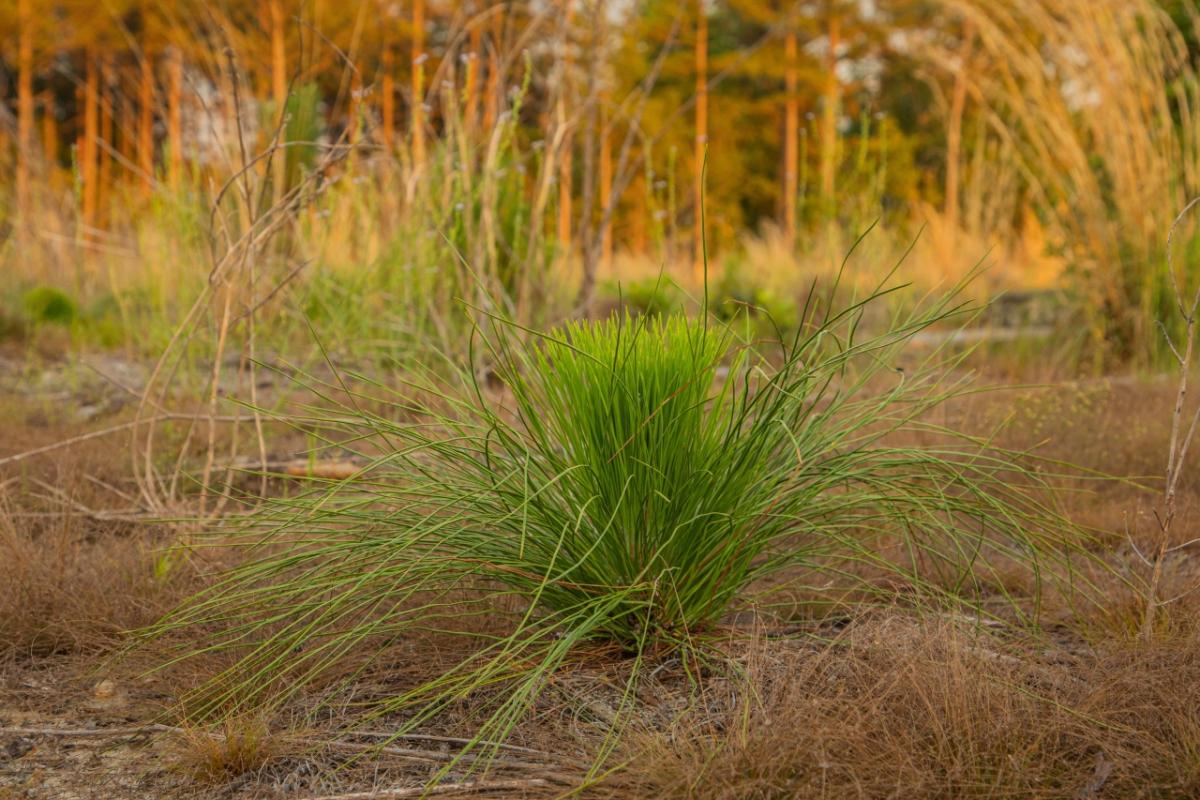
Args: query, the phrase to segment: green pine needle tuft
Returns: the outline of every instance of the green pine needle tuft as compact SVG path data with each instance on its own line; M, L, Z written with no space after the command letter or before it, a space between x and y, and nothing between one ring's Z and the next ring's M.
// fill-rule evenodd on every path
M277 704L310 686L335 694L399 638L431 628L474 637L470 655L439 677L369 704L367 716L403 711L397 734L415 730L451 704L494 685L506 687L478 732L480 742L498 740L514 728L554 670L588 643L643 658L679 649L702 653L706 638L765 577L798 579L810 587L838 580L842 598L856 579L859 602L907 596L984 608L997 591L989 573L1020 565L1038 582L1044 562L1068 553L1074 533L1038 501L1040 479L1010 456L926 423L931 410L968 387L944 382L946 364L934 359L896 369L914 335L959 313L945 303L894 320L878 335L861 334L863 311L875 296L836 314L810 303L795 339L760 347L739 341L726 329L678 315L572 323L540 335L500 319L484 318L477 350L453 380L411 367L417 376L390 395L391 413L375 414L353 396L339 403L328 392L321 422L330 437L372 459L358 479L267 503L236 530L218 534L248 546L248 558L217 584L193 598L150 633L201 626L212 633L209 649L231 655L233 665L194 696L192 709L215 715ZM463 622L481 614L504 617L504 634L482 633ZM486 389L476 378L487 367L504 386Z

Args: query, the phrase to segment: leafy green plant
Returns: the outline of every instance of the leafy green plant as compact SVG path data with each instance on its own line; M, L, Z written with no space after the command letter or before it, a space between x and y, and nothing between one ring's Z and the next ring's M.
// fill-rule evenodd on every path
M247 546L250 558L156 626L152 634L200 625L212 636L206 651L233 654L233 665L191 697L191 714L238 714L280 703L311 685L334 694L401 638L432 628L474 638L474 650L446 673L372 703L368 715L403 712L397 735L416 729L449 706L499 684L506 688L478 730L478 743L502 740L564 661L596 648L631 657L631 686L645 659L672 651L703 657L710 636L760 579L786 572L801 583L841 581L862 598L894 601L898 585L930 602L983 604L1018 564L1040 581L1042 562L1062 555L1073 533L1037 501L1038 478L1008 456L924 422L928 412L966 387L944 381L940 355L895 368L913 334L961 312L947 302L909 313L872 335L859 330L865 307L883 292L838 312L810 301L793 338L758 350L709 318L617 316L536 333L496 316L482 315L470 362L449 382L445 370L412 365L401 387L368 392L317 384L325 409L304 424L322 426L328 441L370 460L357 479L270 502L226 534ZM503 631L482 633L468 621L480 617L503 620ZM503 383L500 392L476 378L489 370ZM373 412L388 398L394 413Z
M783 331L793 332L799 321L799 310L795 301L776 289L753 280L746 273L742 257L726 258L722 274L713 287L711 307L718 317L730 324L740 322L739 329L745 329L747 335L782 335Z
M324 133L325 124L320 112L320 89L316 83L308 82L299 87L288 96L286 104L286 126L283 140L295 144L287 149L285 155L286 161L287 183L291 187L297 184L303 171L311 169L317 160L317 147L311 143L318 142ZM266 120L268 129L273 120Z
M607 282L601 286L601 294L616 306L635 314L660 315L681 311L684 307L686 297L677 285L668 278L661 276L636 280L627 283Z
M70 296L60 289L47 285L39 285L28 290L23 297L23 305L25 313L34 324L54 324L69 326L79 317L78 306Z

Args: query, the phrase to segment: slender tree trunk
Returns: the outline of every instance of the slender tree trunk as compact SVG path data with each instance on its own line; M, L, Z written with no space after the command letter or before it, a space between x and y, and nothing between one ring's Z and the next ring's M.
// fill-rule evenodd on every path
M286 18L282 0L268 0L268 9L270 21L272 97L278 119L282 120L286 113L287 93L287 68L285 42ZM286 191L287 171L286 152L276 154L272 162L275 199L283 197Z
M608 217L612 199L613 169L608 115L605 106L605 95L601 92L601 104L602 108L600 122L599 151L599 203L602 216ZM602 224L600 264L606 268L611 264L613 252L613 220L610 219L609 224Z
M170 150L169 177L172 189L177 190L181 189L183 176L182 127L183 63L181 50L173 48L170 55L168 82L168 139Z
M384 143L389 154L393 153L395 137L395 74L394 51L390 41L384 45L381 61L381 100L380 111L382 119L382 134Z
M704 198L703 167L708 138L708 23L704 0L696 0L697 14L697 29L695 47L696 99L695 108L694 177L693 275L698 283L704 279L704 234L702 214Z
M945 203L944 212L949 230L956 231L959 225L960 207L959 195L963 121L965 110L967 90L967 76L975 35L971 22L965 22L963 29L963 37L950 105L947 133L947 147L945 177L946 182L944 195Z
M826 213L831 213L833 208L837 159L838 137L837 125L840 102L840 81L837 74L838 52L840 45L840 18L836 0L827 0L827 29L829 50L827 56L826 75L822 114L821 137L821 196Z
M119 85L113 89L117 112L117 138L119 142L119 150L123 162L120 166L128 169L130 165L136 164L138 156L137 147L138 117L132 95L126 92L122 92Z
M351 145L358 142L361 129L362 83L360 70L354 69L350 77L350 90L347 111L348 140ZM356 155L356 149L352 149L349 154L350 163L354 163Z
M105 54L101 63L100 112L100 134L97 144L99 163L99 169L96 190L96 220L102 227L106 224L109 205L108 198L113 179L113 160L112 155L115 141L114 128L116 95L110 58Z
M425 35L425 0L414 0L412 14L413 33L412 46L412 72L411 76L412 88L412 141L414 166L419 170L425 161L425 116L424 73L425 51L424 47Z
M678 150L675 145L671 145L668 150L668 167L664 259L669 264L674 262L679 238L678 221L678 201L677 197L678 183Z
M100 78L94 53L90 50L85 53L86 62L83 105L84 105L84 119L82 145L78 156L82 190L83 220L84 226L89 228L95 225L98 205L97 146L100 125L99 111Z
M19 209L30 201L30 179L34 154L34 118L35 112L33 91L34 51L33 44L35 19L33 9L33 0L19 0L18 13L19 34L17 67L18 71L18 101L17 106L18 124L17 201Z
M75 136L74 149L72 153L72 163L77 173L76 180L78 185L82 190L82 160L85 147L85 127L79 123L74 126ZM74 107L78 115L86 106L85 100L86 94L85 88L86 82L76 82L75 89L75 100Z
M500 73L501 57L501 49L503 45L504 22L503 9L492 14L491 45L488 56L488 70L485 93L486 106L483 127L485 131L491 131L497 123L501 101L502 86Z
M482 32L480 24L472 24L469 34L469 49L465 80L465 119L467 131L473 131L478 123L480 100L479 96L480 88L479 73L481 68L482 46Z
M110 101L113 105L113 117L117 151L120 157L112 166L113 184L109 184L110 200L106 205L107 213L111 216L113 205L111 201L112 188L116 182L127 182L131 174L135 172L138 155L137 148L137 131L138 119L133 92L122 91L121 80L118 73L117 83L112 84Z
M560 249L566 259L569 255L572 242L572 226L573 210L572 205L573 183L573 145L571 132L567 130L558 153L559 165L559 192L557 236ZM570 0L564 0L565 5L562 32L560 45L563 49L560 62L560 74L556 102L556 126L567 126L567 116L566 97L569 90L572 68L569 46L569 32L572 18ZM582 224L589 224L589 220L584 220Z
M42 94L42 148L43 160L47 166L54 167L57 163L59 148L59 137L56 119L55 96L48 90Z
M785 40L785 104L783 201L782 206L784 239L789 252L795 247L797 215L796 206L798 190L798 159L799 99L797 94L798 76L797 53L797 34L790 24Z
M141 172L141 183L143 195L149 196L153 190L154 164L153 106L154 102L154 62L150 52L143 52L140 68L138 120L138 161Z
M635 253L640 254L647 252L649 243L647 220L651 215L648 200L649 187L643 184L634 191L635 204L629 217L631 229L627 246Z
M602 237L607 218L598 187L601 178L597 165L601 129L600 110L602 103L601 78L604 54L603 44L607 39L607 9L605 0L597 0L587 8L595 23L588 26L588 37L582 49L588 56L589 60L583 71L585 83L583 106L585 113L582 123L583 138L581 175L582 183L580 194L581 203L579 232L582 273L576 300L576 313L584 313L594 290L597 270L602 254Z
M566 258L572 245L572 230L573 208L572 198L573 186L573 143L571 134L567 133L564 138L558 154L559 188L559 195L557 225L557 238L559 247Z

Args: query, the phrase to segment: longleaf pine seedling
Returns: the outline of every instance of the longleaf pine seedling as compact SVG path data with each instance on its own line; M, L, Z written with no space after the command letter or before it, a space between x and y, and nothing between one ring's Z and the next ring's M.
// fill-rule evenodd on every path
M930 410L967 388L946 378L946 354L909 355L914 335L961 312L947 301L897 317L875 334L863 333L863 313L883 292L838 311L814 299L793 336L763 345L743 341L707 317L618 315L538 332L483 314L469 364L446 371L410 365L400 386L313 383L324 411L303 422L370 461L356 479L269 501L219 540L245 544L248 557L225 577L162 621L155 632L202 626L232 665L193 696L191 714L241 713L282 703L303 690L331 698L396 652L396 642L430 631L472 637L467 654L438 675L368 701L364 718L389 715L397 735L416 730L453 704L483 694L494 699L476 731L478 743L503 741L564 661L601 650L630 660L630 686L645 660L683 651L694 655L730 624L730 613L767 582L856 585L856 603L905 596L985 607L1004 584L998 573L1020 564L1037 582L1042 561L1063 555L1069 535L1037 500L1037 477L1012 458L928 423Z

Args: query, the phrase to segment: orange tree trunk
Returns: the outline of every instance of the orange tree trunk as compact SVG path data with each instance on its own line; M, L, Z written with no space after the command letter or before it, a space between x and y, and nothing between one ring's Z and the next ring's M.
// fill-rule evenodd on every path
M286 111L287 93L287 71L285 41L286 18L282 0L268 0L268 8L270 23L272 98L278 118L281 122ZM275 195L277 199L282 197L286 191L287 161L285 154L278 154L273 160L273 174Z
M154 98L154 85L153 60L149 52L144 52L140 66L138 109L138 161L143 194L148 196L153 189L154 166L153 108Z
M32 0L19 0L18 13L19 34L18 51L18 114L17 202L19 206L29 201L30 178L34 153L34 118L33 73L34 67L33 28L35 20Z
M86 54L86 67L84 89L84 119L82 145L79 156L79 171L82 185L83 205L83 222L86 227L95 226L98 202L97 143L99 132L99 104L100 80L95 55L89 50Z
M465 89L465 115L466 127L468 131L473 131L478 121L479 113L479 73L481 68L482 48L482 31L479 23L473 23L469 33L469 50L466 70Z
M501 50L503 43L504 19L503 15L504 11L502 7L492 14L491 46L489 53L488 73L486 84L486 106L484 122L484 130L490 133L498 120L502 87L500 78L501 58Z
M782 207L784 236L789 251L794 247L796 235L796 204L798 188L798 157L799 101L797 94L798 75L797 60L797 35L790 25L785 40L785 106L783 200Z
M559 246L565 257L569 252L572 242L572 226L573 210L572 206L573 184L573 145L571 133L567 131L558 154L559 160L559 209L557 235ZM572 67L569 44L569 31L572 17L569 1L565 13L562 44L564 52L561 64L560 83L557 99L556 117L558 125L565 125L567 118L566 100Z
M835 175L837 164L837 122L840 103L840 84L837 72L838 57L837 52L840 46L840 18L835 0L829 0L827 7L828 41L829 49L827 56L825 88L823 102L821 133L821 196L826 213L832 212L835 187Z
M958 67L956 72L949 113L947 136L947 148L945 178L944 211L949 229L953 232L957 229L960 211L959 193L962 129L965 110L967 87L967 76L974 37L974 31L969 23L965 23Z
M392 153L395 136L395 108L394 53L391 43L387 42L384 46L381 59L381 87L380 112L382 119L382 136L388 152Z
M168 138L170 149L169 175L172 188L176 190L181 189L182 181L183 155L182 150L182 108L183 68L182 53L177 48L171 53L168 79Z
M704 235L702 215L703 201L703 166L708 138L708 26L704 0L697 0L697 31L695 47L695 60L696 82L694 164L694 199L693 273L697 283L704 279Z
M425 6L424 0L414 0L412 15L413 30L412 47L412 72L411 76L412 90L412 138L414 166L419 167L425 162L425 124L424 101L424 68L425 54L424 50Z
M43 157L48 166L54 166L57 162L59 147L59 134L56 122L54 94L47 90L42 96L42 149Z

